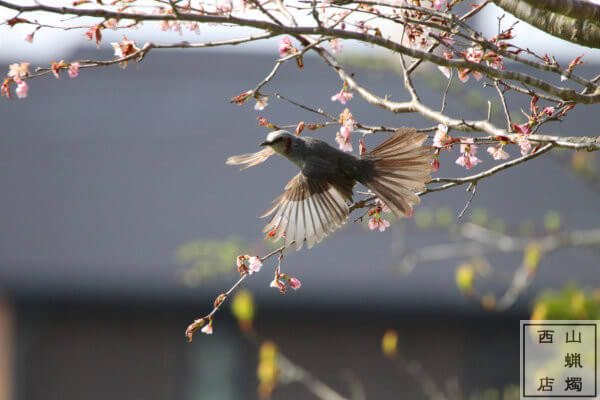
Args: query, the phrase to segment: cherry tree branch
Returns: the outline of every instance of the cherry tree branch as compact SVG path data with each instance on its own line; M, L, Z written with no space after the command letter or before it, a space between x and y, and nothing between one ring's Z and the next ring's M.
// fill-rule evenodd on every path
M430 53L414 49L377 35L320 26L309 27L299 26L283 26L268 21L236 17L231 15L215 15L191 13L182 13L179 17L174 15L160 15L110 11L102 9L84 9L68 7L56 7L39 4L27 6L0 0L0 6L18 11L22 13L27 12L43 11L58 14L68 14L80 16L97 17L108 19L125 19L139 21L188 21L230 24L251 27L266 30L276 34L309 35L325 35L345 39L350 39L372 44L391 50L397 53L425 60L441 66L477 71L495 78L517 81L534 87L565 101L573 101L579 103L590 104L600 102L600 88L596 87L592 94L583 94L569 88L557 86L527 74L518 72L496 69L486 65L465 60L449 59Z

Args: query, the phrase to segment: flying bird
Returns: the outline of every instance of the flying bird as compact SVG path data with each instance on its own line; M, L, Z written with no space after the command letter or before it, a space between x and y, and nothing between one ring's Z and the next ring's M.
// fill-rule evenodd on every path
M276 153L282 155L299 167L300 171L285 187L285 192L273 201L274 205L260 218L274 215L264 228L264 232L274 232L274 240L284 237L285 247L295 242L298 250L307 242L309 248L336 230L347 221L350 212L348 202L352 202L353 188L358 182L369 189L399 217L411 215L412 206L420 203L420 199L416 192L424 189L426 183L430 181L431 164L433 157L430 146L422 146L427 137L413 128L401 128L380 145L358 157L339 150L318 139L293 135L284 130L270 132L260 146L266 147L259 152L234 156L227 159L226 163L232 165L243 165L241 169L260 164Z

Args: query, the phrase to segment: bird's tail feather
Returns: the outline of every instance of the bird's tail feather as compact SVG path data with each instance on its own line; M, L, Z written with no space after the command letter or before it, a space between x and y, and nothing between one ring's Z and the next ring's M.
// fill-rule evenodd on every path
M379 197L393 212L398 217L407 216L412 213L412 206L420 203L420 198L415 193L426 188L425 184L430 181L431 164L433 156L430 146L422 146L427 137L413 128L402 128L381 144L363 155L362 158L372 162L374 174L362 183Z

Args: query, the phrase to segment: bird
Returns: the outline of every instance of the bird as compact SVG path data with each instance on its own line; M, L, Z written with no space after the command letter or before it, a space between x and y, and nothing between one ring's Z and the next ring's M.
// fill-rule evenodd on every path
M424 189L430 178L433 156L432 147L423 145L427 136L413 128L404 127L399 129L382 143L358 157L333 147L326 142L315 138L294 135L284 130L271 131L259 146L265 147L261 151L229 157L225 164L242 165L241 170L263 163L274 154L279 154L295 164L301 171L286 184L284 193L273 201L274 205L260 217L272 216L262 231L270 232L276 242L284 237L284 247L295 245L297 250L301 249L304 243L310 248L341 227L348 219L352 202L354 186L358 183L362 184L378 197L398 217L410 216L414 205L420 204L420 198L416 193Z

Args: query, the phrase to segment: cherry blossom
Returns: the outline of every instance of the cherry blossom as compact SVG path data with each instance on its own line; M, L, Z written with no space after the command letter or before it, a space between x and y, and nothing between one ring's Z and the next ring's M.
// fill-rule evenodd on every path
M294 46L293 46L290 38L286 36L279 40L278 48L280 57L281 58L283 58L288 56L296 52L297 51Z
M467 169L469 169L477 165L482 161L475 156L469 153L464 153L456 160L456 164L457 164L466 168Z
M502 56L498 55L494 53L487 53L485 57L489 66L495 69L504 70L503 61L501 60L503 60Z
M543 113L549 116L552 116L555 111L555 108L552 106L548 106L543 109Z
M331 97L331 101L338 101L342 104L346 104L346 102L353 98L353 94L345 89L344 87L342 90Z
M341 135L341 131L345 128L342 127L342 129L336 135L335 141L338 143L340 151L341 150L347 152L351 152L353 149L350 139L351 136L349 135L345 137Z
M52 74L57 78L55 79L60 79L60 71L66 64L63 59L59 62L52 62L51 67Z
M476 63L480 63L483 57L483 52L482 50L471 47L463 55L467 61ZM463 83L467 82L469 78L468 74L472 73L476 80L480 80L483 75L477 71L472 71L469 69L461 69L459 72L459 78Z
M70 78L74 78L78 76L80 64L77 62L69 65L68 70L68 74Z
M268 97L261 97L263 98L258 98L256 99L256 103L254 107L255 110L260 110L258 111L264 110L264 109L268 104Z
M440 149L444 147L447 138L448 126L447 126L443 124L439 124L435 133L433 141L433 146Z
M444 5L444 1L442 0L433 0L432 3L433 8L438 11L441 10L442 6Z
M30 63L24 62L20 63L15 63L10 65L9 68L8 76L14 78L14 79L27 77L29 74L29 70L28 70Z
M515 124L512 125L514 130L522 134L528 135L526 134L531 134L532 132L531 126L529 122L519 125Z
M489 146L487 150L490 155L496 160L501 160L508 159L510 156L507 152L503 150L503 145L499 145L501 146Z
M270 284L270 287L276 288L282 293L286 293L287 289L287 288L283 282L278 278L277 273L276 275Z
M471 138L463 141L460 146L460 150L461 154L455 162L459 165L469 169L481 163L481 160L474 155L477 153L477 146L473 144L473 139Z
M290 287L295 290L297 290L301 287L301 283L300 280L294 277L290 277L288 282L289 282Z
M17 87L15 92L18 98L25 98L27 97L29 88L26 82L21 80L17 80L16 83L17 83Z
M136 46L135 41L129 40L124 36L122 43L112 42L111 44L114 50L114 54L116 58L123 58L140 51L140 49ZM121 65L124 69L127 65L127 60L121 63Z
M519 146L521 151L521 153L523 156L529 153L531 149L531 144L528 138L525 134L521 134L516 140L516 142Z
M263 264L262 263L259 257L254 256L250 256L246 254L247 255L241 255L237 257L237 268L241 275L248 274L250 275L255 272L259 272Z
M381 217L379 213L376 213L374 217L369 220L369 228L370 230L374 230L378 229L380 232L384 232L385 230L391 226L390 222L382 218Z
M248 260L249 264L248 266L249 270L250 273L257 272L259 272L263 264L260 260L260 258L255 256L251 256Z
M350 111L346 108L340 115L340 120L342 124L341 128L336 135L336 139L335 139L339 146L339 149L343 151L349 152L353 150L352 145L350 141L351 137L351 134L354 129L355 121Z

